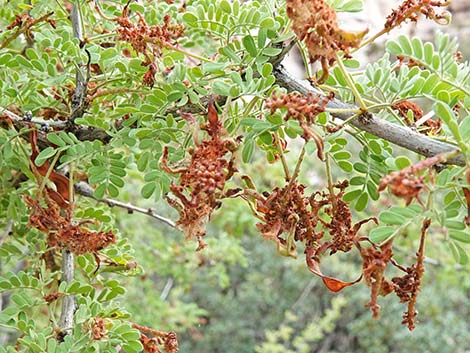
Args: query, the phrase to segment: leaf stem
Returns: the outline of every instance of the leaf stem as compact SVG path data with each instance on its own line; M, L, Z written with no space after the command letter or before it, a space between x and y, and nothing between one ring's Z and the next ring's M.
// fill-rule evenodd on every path
M52 172L56 163L57 163L60 153L57 151L46 173L46 174L42 180L40 187L38 191L38 198L40 194L41 195L43 190L44 190L46 183L47 180L49 180L50 175Z
M171 46L168 46L167 49L175 51L180 53L186 56L191 57L200 61L210 63L213 61L211 60L206 58L193 53L192 53L180 48Z
M349 74L346 69L342 61L342 58L336 52L336 58L338 66L338 67L347 81L347 83L356 99L360 109L363 113L367 111L367 107L362 99L362 98Z
M284 152L280 143L280 139L278 134L276 131L274 134L274 138L277 149L278 149L285 176L287 182L292 180L291 177L286 159L284 153Z

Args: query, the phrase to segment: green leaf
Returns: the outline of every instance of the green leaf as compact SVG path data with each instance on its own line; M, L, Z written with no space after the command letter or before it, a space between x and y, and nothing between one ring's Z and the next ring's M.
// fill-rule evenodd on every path
M346 193L345 194L343 197L343 199L345 202L349 202L354 200L362 193L361 189L355 189L357 190L353 190Z
M242 41L245 48L252 57L256 57L258 53L255 42L252 36L250 35L246 35L248 36L243 37Z
M184 22L186 22L188 24L193 25L198 21L198 17L193 14L194 13L189 12L185 12L182 17Z
M381 226L373 229L372 230L369 234L369 239L373 242L379 244L384 242L390 239L396 229L396 227L386 226Z
M273 69L273 65L270 63L264 63L261 72L262 76L266 78L267 77L272 73Z
M251 139L245 141L242 151L242 158L243 162L248 163L251 161L251 158L254 151L254 141Z
M440 101L436 101L433 107L438 117L442 119L449 128L452 134L455 139L459 144L460 148L466 152L466 146L463 142L460 132L459 127L456 121L456 118L454 113L448 105Z
M101 54L100 58L102 61L107 60L113 58L117 56L117 52L115 48L111 47L104 50Z
M368 167L364 164L359 162L355 162L353 166L354 168L357 172L366 174L368 171Z
M48 141L54 144L59 147L63 147L66 146L66 142L59 137L58 134L54 133L48 133L47 136Z
M41 166L50 158L55 155L56 151L55 149L51 147L47 147L47 148L41 151L38 155L35 160L35 164L40 167Z
M343 171L348 172L348 173L353 171L353 165L349 161L341 160L337 162L338 165Z
M401 215L388 210L381 212L378 218L379 218L380 222L393 225L401 225L405 223L406 222L406 218Z
M104 197L107 187L107 185L105 184L101 184L95 189L94 193L94 197L97 199L102 199Z
M355 206L355 210L359 212L365 209L367 205L369 197L368 193L365 192L361 194L361 195L357 200Z
M342 151L334 154L333 157L337 160L341 160L350 159L352 155L351 154L350 152L346 151Z
M469 261L469 257L467 253L459 244L449 240L448 245L450 248L454 258L456 262L460 263L462 265L467 265Z
M260 26L262 28L270 29L274 27L275 27L275 22L271 17L267 17L261 21Z
M227 13L231 13L232 9L231 8L230 2L226 0L222 0L219 4L219 5L222 10L223 11Z
M215 80L212 87L214 93L217 94L224 96L230 96L231 85L221 80Z
M405 156L400 156L395 159L395 164L398 169L399 170L403 169L411 165L411 162L409 158Z
M154 192L156 188L156 184L154 182L150 182L146 184L142 187L141 194L144 198L149 199L152 195Z
M465 243L470 243L470 233L453 229L449 229L449 237L457 241Z
M389 53L396 55L402 53L402 50L400 46L396 41L392 40L391 40L386 43L386 48Z

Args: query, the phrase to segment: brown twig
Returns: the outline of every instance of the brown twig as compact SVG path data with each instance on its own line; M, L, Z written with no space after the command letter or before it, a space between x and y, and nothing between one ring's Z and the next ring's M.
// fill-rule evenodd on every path
M424 254L426 233L431 224L431 219L428 218L424 220L421 230L420 245L417 253L416 274L416 284L412 293L411 298L408 304L408 309L406 315L407 318L412 319L408 322L408 326L411 331L414 327L414 320L412 320L416 315L415 307L416 303L417 297L420 291L422 282L422 277L424 273L424 262L425 258Z
M132 327L135 328L144 333L150 334L156 337L165 337L169 334L166 332L162 331L151 328L146 326L140 325L136 323L132 323Z

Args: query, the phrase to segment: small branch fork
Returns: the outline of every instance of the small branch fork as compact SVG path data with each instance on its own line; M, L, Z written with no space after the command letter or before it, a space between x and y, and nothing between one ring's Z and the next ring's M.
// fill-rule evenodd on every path
M93 190L90 185L84 182L79 182L74 185L75 191L78 194L90 198L92 198L99 202L104 203L111 207L117 207L125 209L130 213L136 212L141 213L156 219L164 223L173 228L176 228L176 224L171 220L157 214L154 209L150 208L144 208L133 205L129 203L125 203L117 200L106 198L100 199L96 199L93 196Z

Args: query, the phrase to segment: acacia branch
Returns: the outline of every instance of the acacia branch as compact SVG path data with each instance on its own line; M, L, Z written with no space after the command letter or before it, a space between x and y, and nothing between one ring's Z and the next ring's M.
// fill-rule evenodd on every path
M382 119L378 118L372 114L367 113L351 120L354 115L353 111L360 110L357 106L343 102L338 99L333 99L328 102L326 107L336 111L331 113L332 116L344 121L348 120L350 124L359 129L365 131L399 146L427 157L431 157L441 153L445 153L459 149L455 145L437 140L419 133L408 127L401 126ZM112 137L105 131L101 129L87 127L75 124L71 124L65 121L48 121L36 118L28 119L21 117L5 108L0 107L0 111L5 114L14 122L15 126L23 127L31 123L41 125L45 125L74 133L78 140L99 140L106 144ZM293 78L282 66L278 65L274 71L277 84L284 87L289 91L296 91L303 94L311 92L318 95L323 95L320 91L311 86L310 81ZM466 164L463 155L460 154L448 160L445 164L451 164L463 166ZM182 107L181 110L197 113L202 111L202 106L188 105L188 107ZM202 97L203 101L208 101L211 97ZM220 103L223 104L223 98ZM348 112L339 111L344 110Z
M427 157L431 157L441 153L445 153L457 150L459 149L451 144L439 141L414 131L410 128L398 125L382 119L380 119L369 113L367 113L351 120L350 124L361 130L365 131L399 146ZM323 96L323 94L314 88L309 81L294 78L281 66L277 66L274 71L277 83L285 88L289 91L296 91L302 94L312 93ZM345 103L337 99L333 99L328 102L326 107L331 109L358 110L357 106ZM450 159L445 163L463 166L467 163L465 163L464 155L460 154ZM352 118L354 114L350 112L336 112L330 114L334 117L344 121Z
M59 327L63 330L64 333L68 333L72 332L75 307L75 299L73 295L65 295L63 299L62 305L62 309L59 323ZM65 281L67 283L71 283L74 278L74 255L68 250L63 250L62 255L62 281Z
M87 78L84 77L79 68L77 68L76 77L76 85L74 94L72 100L73 119L83 115L86 104L85 105L86 93L89 76L89 71L87 74ZM59 325L63 332L69 334L72 332L73 326L75 307L75 299L73 295L67 295L63 297L62 310ZM74 280L74 255L68 250L63 250L62 255L62 280L69 284ZM77 2L73 2L71 8L70 17L72 24L73 33L74 37L82 41L83 37L82 21L79 7ZM70 197L71 205L74 201L72 196ZM88 53L89 58L90 60L90 54Z

